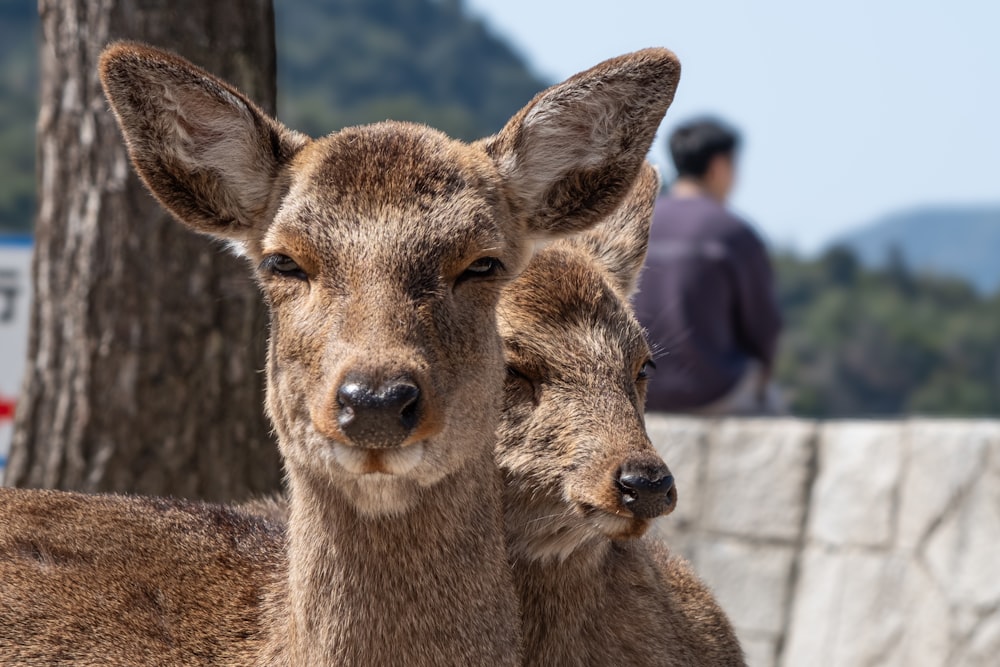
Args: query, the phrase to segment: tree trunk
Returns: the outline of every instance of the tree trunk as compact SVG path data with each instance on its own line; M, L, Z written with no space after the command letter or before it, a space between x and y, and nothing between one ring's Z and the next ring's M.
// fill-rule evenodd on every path
M99 51L112 39L133 39L168 48L234 83L273 113L275 101L275 56L273 8L270 0L219 3L199 0L39 0L42 27L40 116L38 123L38 207L28 368L21 393L5 484L16 486L123 492L230 500L277 489L280 478L277 451L263 413L263 376L266 315L247 266L218 245L187 232L157 205L130 167L121 137L101 91L96 70Z

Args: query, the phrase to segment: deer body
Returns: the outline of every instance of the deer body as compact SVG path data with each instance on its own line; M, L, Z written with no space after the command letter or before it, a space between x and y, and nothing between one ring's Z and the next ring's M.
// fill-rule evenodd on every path
M390 122L344 130L315 141L282 127L230 86L176 56L137 44L117 44L102 55L100 76L138 172L160 202L188 227L227 241L251 262L271 312L266 402L287 471L290 509L287 534L225 507L197 506L179 510L158 500L4 490L0 528L0 599L17 601L0 607L0 664L72 661L76 664L513 665L521 662L520 614L504 546L500 474L492 456L505 366L495 312L501 289L525 267L535 241L588 228L614 209L628 193L676 86L679 68L671 52L655 48L608 61L540 94L493 137L468 146L420 125ZM151 608L148 624L132 622L133 606ZM205 577L240 594L202 586ZM215 524L226 526L225 541L210 533ZM199 575L201 558L215 565Z
M513 564L523 606L525 665L599 665L626 664L647 667L707 667L744 665L741 649L728 620L710 592L684 560L670 554L666 547L652 540L611 541L579 549L557 564L534 561Z
M219 506L173 500L0 488L0 665L250 665L248 654L264 646L262 591L283 571L284 533L282 525Z

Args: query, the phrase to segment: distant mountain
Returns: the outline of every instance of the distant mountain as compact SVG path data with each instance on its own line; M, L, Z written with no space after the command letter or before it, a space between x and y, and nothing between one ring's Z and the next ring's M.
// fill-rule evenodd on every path
M917 270L962 277L986 294L1000 289L1000 204L991 206L969 207L925 207L895 214L839 238L834 243L851 247L868 266L884 266L893 252L900 252L907 265Z

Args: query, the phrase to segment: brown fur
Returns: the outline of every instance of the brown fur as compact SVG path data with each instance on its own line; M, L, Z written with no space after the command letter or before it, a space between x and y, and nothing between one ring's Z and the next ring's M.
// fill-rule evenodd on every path
M632 517L620 501L613 475L627 460L659 460L645 433L642 409L646 381L636 379L651 354L627 303L646 253L653 203L660 180L647 164L626 201L598 229L555 244L537 254L523 274L505 290L498 309L509 368L497 455L507 480L505 499L509 555L521 597L527 665L638 665L691 667L744 664L740 646L726 617L710 591L685 562L654 539L640 539L649 521ZM287 521L287 504L279 496L248 502L242 509L281 522Z
M284 572L283 525L219 506L165 499L92 495L47 491L0 490L0 665L247 665L246 650L264 645L262 583Z
M498 311L510 366L496 454L507 482L504 501L509 555L521 598L526 665L630 665L672 667L744 665L741 648L727 619L710 592L682 559L672 556L661 543L641 537L649 521L631 515L615 485L616 473L627 461L659 461L644 428L645 381L642 370L651 353L627 304L646 252L653 204L659 181L651 167L645 169L625 204L603 225L575 238L559 241L537 255L512 289L506 291Z
M267 404L287 470L291 508L286 541L274 536L232 568L255 598L215 599L224 609L208 614L190 599L177 606L179 618L160 612L136 628L127 621L128 598L119 603L120 614L93 614L85 601L106 598L114 581L146 589L161 608L156 587L140 572L147 557L182 580L192 574L188 552L217 548L196 526L231 510L194 509L178 527L154 500L76 496L77 514L63 521L61 496L14 490L3 494L4 513L50 514L47 534L28 520L0 527L0 591L19 600L0 621L0 663L59 661L69 645L78 664L142 664L154 653L175 664L227 663L376 665L513 664L520 662L519 614L502 538L501 479L492 455L504 370L495 312L501 288L524 268L534 240L586 228L618 205L629 190L676 86L680 67L670 52L655 48L607 61L539 95L495 137L468 146L423 126L393 122L347 129L315 141L279 126L234 89L177 57L137 44L117 44L103 54L100 75L138 172L159 200L186 225L229 241L253 262L271 312ZM420 388L416 425L404 441L392 440L377 426L350 435L343 432L338 390L359 374L374 386L406 377ZM188 626L201 625L208 640L220 643L212 655L203 655L198 642L189 643ZM29 600L51 620L28 633L17 619L32 614ZM194 577L169 590L192 599L209 594ZM108 557L75 557L103 539L110 545ZM64 535L65 548L50 548L53 533ZM120 653L108 653L107 641L116 641ZM46 565L58 551L58 568Z

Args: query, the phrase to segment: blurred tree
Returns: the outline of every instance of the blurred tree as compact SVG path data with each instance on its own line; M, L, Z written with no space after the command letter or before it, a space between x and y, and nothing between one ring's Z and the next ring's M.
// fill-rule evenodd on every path
M913 272L900 255L884 269L865 269L847 248L834 248L815 260L805 260L787 255L776 257L780 301L788 324L780 346L777 376L789 394L794 412L819 417L914 414L947 415L1000 415L1000 294L984 298L962 280Z
M860 262L854 253L849 247L842 245L833 245L824 252L821 259L827 278L832 284L840 286L848 286L854 284L860 267Z
M898 244L891 244L887 251L885 264L887 277L900 292L911 296L915 287L913 273L910 268L903 250Z
M244 264L175 224L146 191L129 166L122 140L101 92L95 67L102 47L114 38L136 39L170 48L235 83L273 113L275 102L275 55L273 9L270 0L212 3L199 0L122 0L96 3L85 0L39 0L42 27L40 116L38 126L39 188L28 370L16 416L15 433L5 481L8 485L233 499L276 489L279 484L279 462L262 409L263 334L267 324L261 301Z

